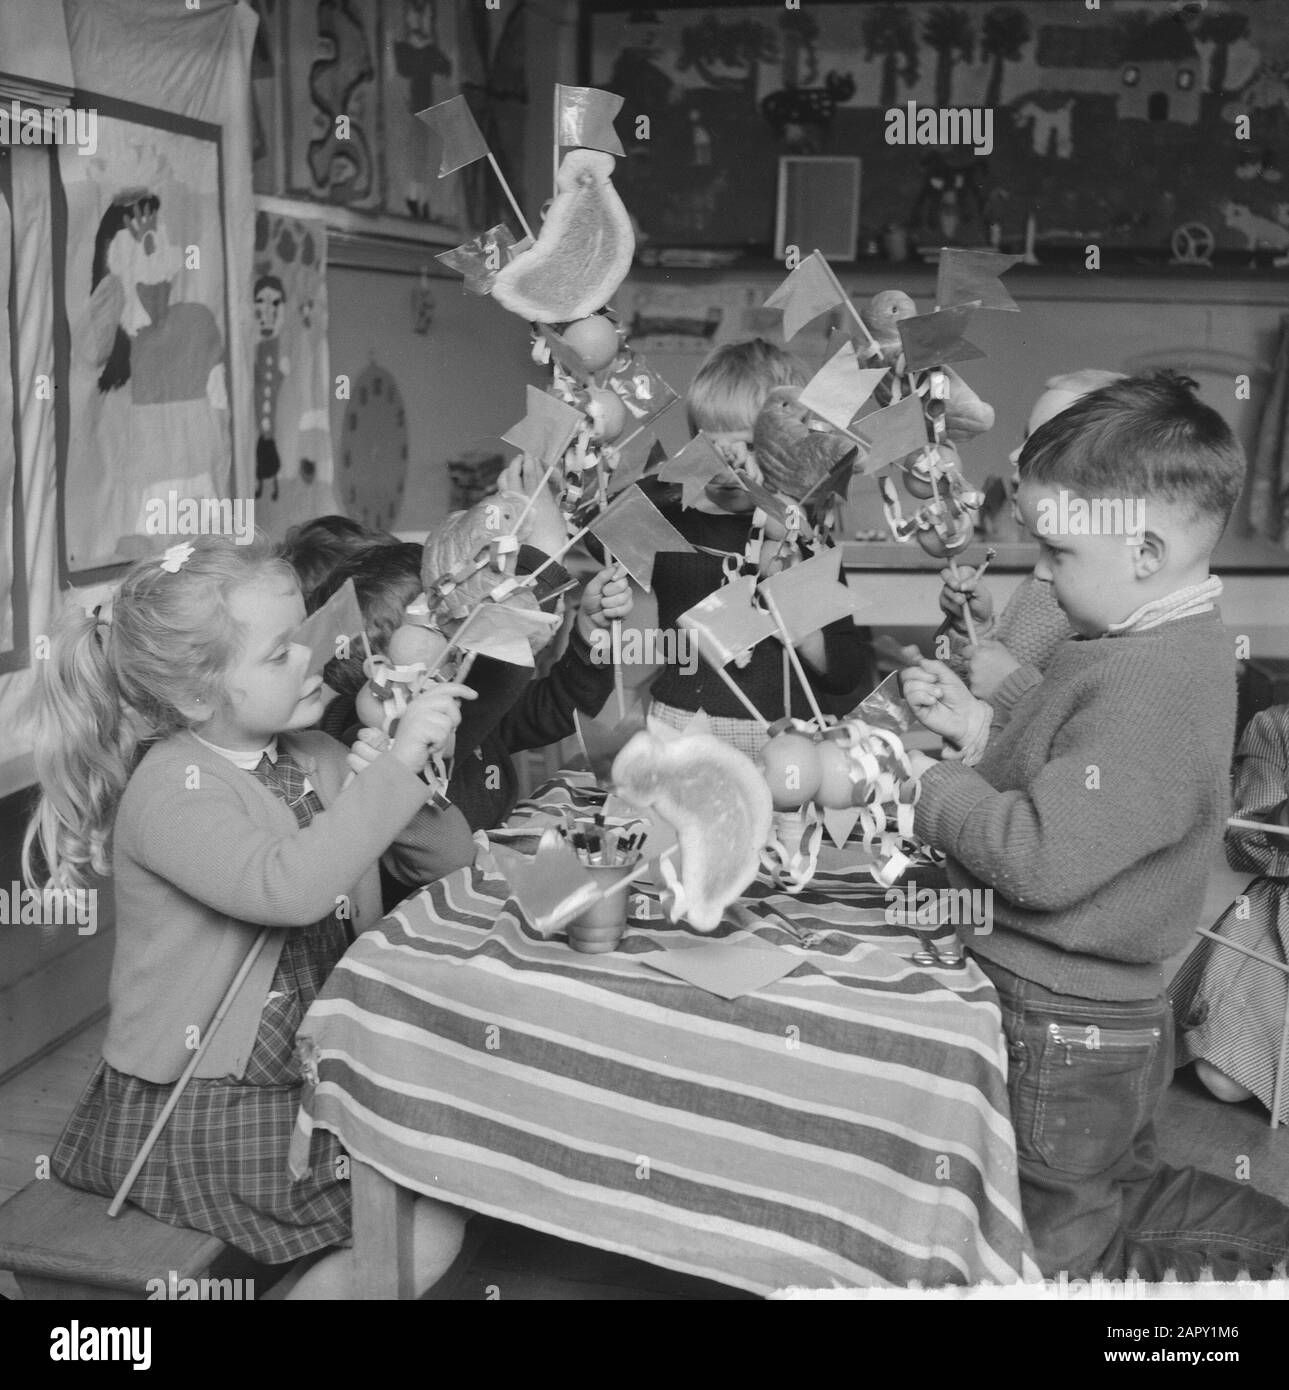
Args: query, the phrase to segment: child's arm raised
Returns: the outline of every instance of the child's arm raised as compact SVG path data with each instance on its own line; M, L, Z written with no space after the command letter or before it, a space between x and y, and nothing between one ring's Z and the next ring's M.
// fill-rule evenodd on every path
M308 827L283 833L268 830L247 808L235 779L249 776L231 765L208 774L170 758L142 764L123 799L119 820L140 862L194 899L237 920L278 927L307 926L335 908L337 897L348 892L425 803L427 787L416 774L436 741L455 725L455 699L467 694L462 687L440 685L433 701L420 696L405 712L396 745L360 774Z

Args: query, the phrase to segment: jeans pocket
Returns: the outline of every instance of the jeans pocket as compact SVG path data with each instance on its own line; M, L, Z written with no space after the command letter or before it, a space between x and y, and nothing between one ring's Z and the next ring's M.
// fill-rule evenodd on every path
M1019 1082L1024 1096L1023 1111L1031 1152L1051 1169L1077 1175L1089 1175L1106 1170L1123 1157L1148 1119L1155 1097L1151 1081L1163 1042L1163 1027L1086 1025L1048 1019L1031 1025L1029 1045L1033 1067Z

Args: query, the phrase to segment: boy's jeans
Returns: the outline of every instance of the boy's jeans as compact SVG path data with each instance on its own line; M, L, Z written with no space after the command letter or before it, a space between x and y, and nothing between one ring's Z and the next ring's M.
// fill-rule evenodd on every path
M999 993L1009 1054L1009 1095L1018 1151L1022 1206L1043 1275L1123 1277L1132 1270L1146 1280L1158 1280L1171 1270L1180 1279L1196 1279L1207 1269L1217 1279L1233 1279L1243 1272L1265 1279L1289 1256L1289 1208L1243 1183L1193 1169L1169 1169L1159 1162L1152 1118L1173 1071L1173 1020L1166 997L1128 1002L1095 1001L1057 994L977 957Z

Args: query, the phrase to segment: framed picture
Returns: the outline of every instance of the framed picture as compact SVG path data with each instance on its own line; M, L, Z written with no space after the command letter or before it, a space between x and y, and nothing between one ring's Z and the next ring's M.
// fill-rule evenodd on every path
M256 192L307 200L363 217L372 235L400 237L437 245L455 245L462 239L465 222L462 179L438 179L432 135L414 113L458 93L462 80L457 33L457 0L350 0L342 6L331 0L257 0L266 47L277 41L276 89L257 96L257 110L271 111L274 98L279 104L285 183L271 188L268 164L257 164ZM269 125L267 113L256 124Z
M63 301L55 347L60 418L58 472L62 584L82 584L109 577L117 567L158 550L158 536L176 528L158 524L189 498L229 496L233 425L226 372L230 317L228 276L224 260L224 201L220 127L87 93L77 93L77 105L98 109L98 152L87 158L65 145L57 153L66 223L55 257L55 292Z
M19 328L14 263L11 158L9 148L0 148L0 418L6 423L0 429L0 535L8 539L0 546L0 675L24 668L29 664L27 623L28 619L24 533L20 419L16 406L20 397L18 372Z
M774 236L778 162L784 156L852 156L864 161L863 232L875 239L891 226L905 229L917 244L1021 247L1032 217L1039 250L1082 254L1084 246L1192 263L1222 256L1241 265L1289 255L1289 209L1280 168L1289 122L1289 84L1283 72L1283 26L1276 7L1223 0L1195 6L1108 4L1090 10L1083 0L951 0L947 3L828 0L791 10L779 4L670 3L644 8L624 0L584 0L581 28L583 80L621 94L626 102L617 124L628 154L615 179L648 244L769 250Z

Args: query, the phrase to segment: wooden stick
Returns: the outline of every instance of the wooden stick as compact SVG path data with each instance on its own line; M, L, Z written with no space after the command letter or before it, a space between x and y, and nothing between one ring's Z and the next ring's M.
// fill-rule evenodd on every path
M550 565L557 562L590 531L595 522L593 521L579 530L561 547L527 575L519 577L520 583L524 585L529 585L535 582L537 576Z
M610 626L611 644L611 658L614 669L614 688L620 721L626 719L626 703L622 664L622 619L613 619ZM606 546L605 551L605 564L613 566L615 578L625 571Z
M834 271L822 254L818 253L826 272L833 284L842 303L860 327L871 349L869 357L880 351L879 346L849 296L841 285Z
M557 462L552 462L547 468L536 491L530 494L525 505L515 522L512 534L518 537L521 526L536 502L539 495L547 488L557 466Z
M968 593L964 596L963 615L964 623L969 641L973 647L978 644L978 636L970 604L970 594ZM961 585L961 577L956 558L949 556L948 561L948 567L956 585Z
M436 675L448 654L458 643L460 639L466 632L472 622L491 599L486 595L470 611L444 649L425 673L427 680Z
M700 633L698 647L700 656L721 679L736 698L748 712L750 717L762 728L768 728L770 724L755 706L747 695L736 683L721 664L703 650Z
M856 445L862 451L862 455L866 456L872 452L872 445L870 441L846 428L838 426L817 411L811 410L807 407L808 412L824 422L832 432L839 433ZM803 502L816 490L812 488L802 500Z
M493 153L489 150L487 154L487 158L501 186L506 197L515 213L526 236L535 241L536 239L508 183L503 174Z
M1279 1124L1279 1118L1286 1079L1286 1064L1289 1059L1289 994L1287 994L1284 1022L1274 1084L1271 1114L1271 1128L1276 1129Z
M803 688L814 718L820 731L826 727L826 722L815 695L777 604L771 593L763 589L760 592L775 623L785 650ZM785 711L785 715L791 715L790 705Z
M1228 827L1240 829L1258 830L1267 833L1289 836L1289 827L1279 826L1252 820L1233 817L1226 822Z
M200 1044L175 1085L162 1111L158 1116L108 1208L109 1217L118 1216L135 1182L192 1077L197 1069L220 1025L266 944L271 929L265 926L256 938L203 1034Z
M1204 928L1198 928L1197 934L1263 963L1272 966L1285 974L1289 975L1289 965L1254 950L1240 943L1220 935L1210 929Z

